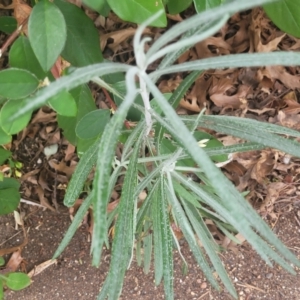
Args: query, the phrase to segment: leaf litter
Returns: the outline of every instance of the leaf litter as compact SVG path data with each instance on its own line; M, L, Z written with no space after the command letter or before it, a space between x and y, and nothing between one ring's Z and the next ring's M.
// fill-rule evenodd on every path
M217 70L210 70L202 74L180 102L178 113L194 114L200 112L205 106L207 114L214 114L240 116L282 125L299 130L300 107L298 102L300 85L299 67L288 67L274 66L270 67ZM64 139L57 127L56 114L47 108L42 108L35 115L26 129L18 135L11 146L16 159L24 163L22 178L22 196L30 201L36 202L53 211L57 210L57 203L61 203L68 182L78 161L74 147ZM272 149L244 153L235 153L231 162L223 167L224 172L234 183L240 191L248 191L247 200L251 202L264 219L265 217L273 228L281 216L297 208L299 203L299 160L295 158L287 159L285 154ZM282 32L269 21L260 8L234 15L218 33L193 47L178 59L178 63L203 58L229 54L249 52L269 52L279 50L300 51L300 40ZM122 21L112 14L106 18L90 14L101 34L101 48L106 58L129 63L134 61L131 41L136 29L133 25ZM239 248L223 234L212 220L206 220L217 242L237 255ZM186 74L175 74L174 76L160 80L159 87L162 92L173 92ZM15 12L18 22L22 22L21 18L26 18L30 12L22 2L15 0ZM122 179L116 188L115 195L108 207L109 212L119 203ZM43 153L44 147L58 143L58 152L47 159ZM216 137L228 145L235 143L238 139L214 133ZM82 222L91 234L93 224L90 212ZM160 35L162 29L153 28L145 30L145 34L151 35L154 39ZM72 219L82 200L78 199L74 207L69 210ZM181 16L172 17L172 22L181 22ZM179 240L182 236L180 229L176 228L176 235ZM237 233L236 237L242 242L243 238Z

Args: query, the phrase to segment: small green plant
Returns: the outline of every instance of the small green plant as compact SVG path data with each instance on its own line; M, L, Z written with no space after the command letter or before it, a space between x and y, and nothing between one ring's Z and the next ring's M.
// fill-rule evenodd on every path
M205 223L205 219L209 218L228 236L234 240L232 233L240 232L268 264L274 261L290 272L295 273L290 263L300 267L300 262L282 243L233 185L218 168L219 163L227 163L230 153L272 147L299 157L300 144L291 137L300 137L299 132L283 127L241 118L221 116L206 116L203 112L196 116L178 116L174 110L185 92L204 70L228 68L300 64L300 54L288 52L242 54L224 56L173 65L177 58L190 47L217 32L235 12L270 2L266 0L233 1L200 13L174 26L155 41L145 54L144 49L150 38L141 36L145 27L161 22L164 12L151 11L149 20L138 28L133 43L137 66L102 61L97 33L91 22L78 7L60 0L37 2L29 18L29 37L20 36L12 46L9 55L10 68L0 72L0 95L5 98L0 114L0 140L8 142L12 136L26 126L34 110L46 104L57 111L59 124L64 131L65 136L76 146L81 158L67 190L64 202L65 206L72 206L80 194L91 169L96 166L93 188L81 206L54 257L59 256L69 242L89 207L93 206L94 224L92 244L93 264L99 266L103 246L110 247L108 232L111 225L115 227L110 268L98 299L118 299L121 292L125 273L135 255L138 262L148 271L153 260L155 272L155 285L164 282L166 299L173 299L173 247L180 248L171 225L175 223L181 230L198 263L210 282L216 289L221 290L212 272L217 272L223 284L236 299L237 294L217 254L219 249ZM110 91L119 107L111 117L110 110L96 109L89 89L86 84L90 80ZM190 72L172 95L163 95L154 84L160 76L179 72ZM225 147L212 137L198 130L199 127L238 137L246 142ZM107 212L110 196L119 177L125 173L121 201L113 211ZM60 55L76 67L68 69L61 78L54 80L50 69ZM148 74L147 67L158 59L162 59L158 69ZM125 127L124 122L133 116L138 122L134 128ZM120 159L115 158L115 149L118 142L124 143ZM125 11L120 1L106 1L116 11L113 5L118 5ZM139 201L139 194L145 190L147 198ZM204 250L209 257L212 267L205 258ZM85 27L90 31L85 35ZM190 174L194 175L196 179L191 179ZM199 239L203 247L199 247Z
M27 287L31 284L31 281L28 275L21 272L8 272L4 274L0 273L0 300L5 298L4 297L4 288L8 288L12 290L17 291L23 289ZM5 263L3 257L0 257L0 267L4 265Z

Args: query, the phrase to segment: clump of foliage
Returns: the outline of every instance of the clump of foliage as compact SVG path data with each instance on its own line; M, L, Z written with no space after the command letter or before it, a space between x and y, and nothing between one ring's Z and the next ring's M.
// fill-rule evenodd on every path
M61 0L38 2L34 7L28 22L28 37L20 36L13 44L9 54L10 68L0 72L0 94L3 98L0 114L0 144L8 143L12 135L23 129L29 121L34 110L46 104L57 112L59 125L70 142L76 146L81 158L67 190L64 202L65 206L72 206L81 192L90 171L95 165L96 169L92 190L81 206L54 257L59 256L68 244L85 213L92 206L95 220L92 244L93 264L99 266L103 245L110 247L108 232L113 222L115 228L110 269L98 299L117 299L121 292L125 273L135 253L138 262L148 271L153 257L155 272L155 283L164 282L166 299L173 299L173 247L180 248L171 225L175 223L181 230L195 258L210 282L216 289L220 288L212 272L217 272L223 284L236 299L237 294L217 254L219 248L203 220L211 218L224 233L232 238L232 232L240 232L268 264L274 261L290 272L295 273L290 263L300 267L300 262L281 242L250 205L218 168L218 163L227 161L229 153L273 147L299 157L300 144L291 137L300 137L299 132L279 126L235 117L217 116L206 116L202 113L196 116L178 116L174 110L185 92L204 70L212 69L300 64L300 54L288 52L241 54L217 57L173 65L177 58L190 47L217 32L235 12L270 2L266 0L233 1L202 12L174 26L155 41L145 54L144 47L151 39L142 35L143 29L150 24L161 25L164 13L150 10L149 20L138 28L133 43L136 61L136 66L103 61L97 33L90 19L77 7ZM88 85L89 80L109 90L120 104L113 116L109 110L96 109ZM163 95L154 84L160 76L179 72L190 72L174 93ZM225 147L211 136L197 130L198 126L238 137L248 142ZM120 204L109 214L106 209L118 177L125 174ZM50 70L60 55L73 66L63 76L55 80ZM93 9L96 3L105 3L98 11L109 5L115 12L124 10L123 2L129 5L132 1L85 1ZM125 119L131 114L137 116L138 123L133 129L124 127ZM147 69L150 64L162 58L158 69L148 75ZM116 159L114 150L119 142L124 144L121 159ZM146 199L140 201L138 196L144 190L148 191ZM176 2L170 0L166 5L169 11ZM190 180L189 173L195 174L197 180ZM212 268L204 255L204 250L209 257ZM195 6L202 2L194 0ZM157 1L159 10L162 1Z
M9 272L4 274L0 273L0 300L5 298L4 297L4 288L6 287L12 290L17 291L25 288L30 285L31 281L28 275L21 272ZM4 265L5 263L4 259L0 255L0 267Z

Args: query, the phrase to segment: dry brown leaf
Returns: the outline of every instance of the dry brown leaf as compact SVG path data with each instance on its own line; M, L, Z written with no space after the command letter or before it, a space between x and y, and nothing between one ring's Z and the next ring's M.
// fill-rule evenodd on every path
M10 258L5 268L10 270L10 272L14 272L18 269L20 265L23 260L23 257L21 255L21 249L20 249L16 251L15 251Z
M57 264L57 259L51 260L53 259L49 260L48 260L42 263L37 266L35 266L33 270L32 270L27 274L31 279L34 275L35 276L39 274L45 270L45 269L54 264Z
M266 181L266 176L270 174L272 171L274 167L275 162L273 153L271 151L267 150L268 151L262 151L260 157L254 166L251 172L251 178L256 180L258 183L262 184Z
M61 172L65 174L70 178L74 172L76 166L67 166L66 163L67 162L61 161L58 163L57 164L56 160L52 159L53 160L49 160L48 162L51 167L57 171Z
M232 47L225 41L224 41L222 37L210 37L195 45L195 49L197 54L198 59L206 58L211 57L228 54L230 54L232 50Z
M19 27L24 21L25 21L28 19L32 9L29 5L24 2L26 1L18 0L13 0L14 12L14 16L16 19ZM26 25L28 24L24 25L23 29L22 29L25 34L28 35L27 28L29 27Z

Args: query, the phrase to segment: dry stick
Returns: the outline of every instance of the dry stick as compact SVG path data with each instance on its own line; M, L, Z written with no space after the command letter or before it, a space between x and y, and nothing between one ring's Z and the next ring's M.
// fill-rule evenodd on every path
M9 37L0 49L0 57L1 59L2 55L12 43L18 36L20 33L24 25L28 22L28 18L26 18L21 24Z
M113 111L113 114L117 109L117 107L113 100L111 98L109 94L105 88L102 88L103 91L106 97L107 101L108 101L110 106ZM131 128L129 123L126 119L124 122L125 127L128 129L130 129Z

